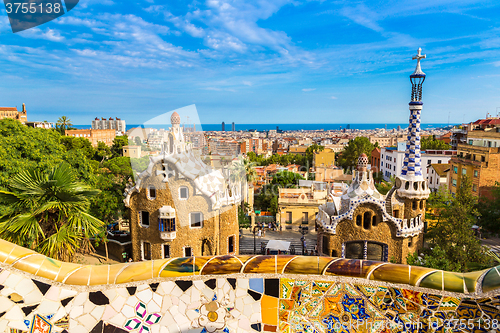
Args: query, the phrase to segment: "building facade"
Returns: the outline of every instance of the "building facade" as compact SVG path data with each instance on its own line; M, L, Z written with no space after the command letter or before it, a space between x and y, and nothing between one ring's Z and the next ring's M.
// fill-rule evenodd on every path
M65 130L65 135L75 137L82 137L88 139L91 143L93 147L97 147L98 142L102 142L111 147L116 136L116 131L112 129L104 129L100 130L88 129L80 129L78 130Z
M422 84L425 79L425 75L420 68L420 60L426 56L421 56L419 48L418 55L412 59L417 59L417 66L410 78L412 85L411 101L409 105L410 111L410 119L408 131L408 139L405 152L401 158L403 162L403 167L400 173L396 178L394 187L385 196L380 194L374 186L373 171L368 169L369 159L364 153L358 158L358 164L353 181L348 189L336 192L331 191L328 202L320 207L317 219L318 235L318 249L325 255L347 258L406 263L407 254L413 253L423 246L423 235L426 201L430 192L422 172L422 162L420 148L420 115L423 104L421 100L422 94ZM381 153L381 163L385 162Z
M115 118L114 120L111 116L109 119L103 118L100 119L96 117L92 122L92 129L96 130L97 129L101 130L108 129L112 129L116 131L118 133L115 135L123 135L126 131L126 121L119 118Z
M399 143L397 148L394 147L382 148L380 154L380 170L383 175L385 181L390 181L391 177L395 177L400 174L403 169L405 156L404 143ZM425 167L422 170L424 178L427 178L427 166L431 164L447 164L451 158L457 154L457 152L452 150L428 150L421 152L421 161Z
M301 186L298 188L279 188L278 203L278 217L277 219L282 227L282 229L298 231L303 228L306 228L310 230L315 228L315 223L316 215L319 211L319 206L326 203L328 192L326 183L308 181L308 186Z
M427 175L426 177L428 184L429 189L433 192L437 192L441 187L447 186L448 178L448 174L450 170L450 164L432 164L427 166Z
M16 107L0 107L0 119L8 118L17 120L24 124L27 122L27 113L26 108L24 102L22 105L22 111L18 111Z
M458 144L457 156L451 159L450 164L450 170L448 178L448 187L452 195L455 196L457 191L461 184L462 176L467 176L472 182L472 194L477 197L482 197L491 198L491 191L496 182L500 182L500 147L493 148L489 147L477 146L466 144Z
M132 239L132 255L134 261L165 258L225 254L239 254L239 240L237 206L241 199L241 187L239 183L232 183L230 175L220 170L213 170L206 165L193 153L191 145L184 140L179 116L175 111L171 118L172 126L160 155L150 158L151 161L146 171L140 174L133 185L126 190L125 204L131 210L130 227Z

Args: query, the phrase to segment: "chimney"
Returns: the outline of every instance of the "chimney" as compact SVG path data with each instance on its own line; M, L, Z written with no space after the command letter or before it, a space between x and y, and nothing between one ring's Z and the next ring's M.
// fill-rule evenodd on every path
M22 112L25 113L26 113L25 103L23 103L22 106Z

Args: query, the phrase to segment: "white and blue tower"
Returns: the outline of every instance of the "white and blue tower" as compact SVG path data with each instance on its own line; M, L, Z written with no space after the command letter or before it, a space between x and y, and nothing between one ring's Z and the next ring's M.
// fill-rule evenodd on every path
M421 54L421 48L419 48L416 56L412 57L413 60L417 60L416 70L410 75L410 81L412 85L411 100L409 104L410 114L406 148L401 175L397 177L396 182L397 193L400 199L405 200L405 218L412 218L420 214L425 214L425 202L429 195L430 191L424 178L422 172L422 167L421 154L421 122L420 117L423 106L422 97L422 86L427 75L422 71L420 61L427 56Z

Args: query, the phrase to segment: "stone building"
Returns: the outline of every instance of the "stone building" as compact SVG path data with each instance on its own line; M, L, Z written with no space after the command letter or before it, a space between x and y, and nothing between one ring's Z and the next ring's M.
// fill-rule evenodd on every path
M454 197L460 184L462 176L467 176L472 182L472 194L477 197L482 197L491 198L491 192L496 182L500 182L500 132L494 131L484 132L486 131L477 130L468 133L467 140L467 144L457 144L457 156L451 159L450 164L450 170L448 178L448 188Z
M132 239L132 255L134 261L174 257L184 257L205 255L238 254L239 248L237 206L241 198L241 186L233 177L223 170L214 170L204 164L198 156L194 154L190 143L185 141L178 114L174 112L171 117L172 124L160 155L150 158L150 163L147 169L138 176L134 184L125 191L125 204L130 210L130 228Z
M92 122L92 129L99 129L103 130L104 129L113 129L116 131L116 135L123 135L126 131L126 124L125 120L123 120L117 117L114 119L111 117L108 119L102 117L100 120L97 116Z
M22 110L20 113L17 109L17 107L0 107L0 119L8 118L17 120L24 124L27 122L27 113L26 108L24 102L22 105Z
M299 188L279 188L278 201L278 213L277 218L283 229L299 231L303 228L310 230L315 228L315 219L319 206L326 203L328 192L326 183L301 180L299 183Z
M423 246L423 235L426 200L430 192L422 172L420 145L420 115L423 104L421 100L422 94L422 84L425 79L425 75L420 68L420 60L426 56L420 55L420 48L418 54L414 59L418 60L416 69L410 77L412 84L408 137L402 171L396 178L394 187L385 196L380 194L374 186L373 171L368 169L369 159L364 153L359 157L357 169L353 181L348 189L341 192L331 192L327 203L319 207L319 211L317 219L318 235L318 250L325 255L347 258L406 263L407 255L416 251Z
M98 142L102 142L111 147L116 136L116 131L112 129L78 129L76 130L66 130L65 133L66 136L79 137L87 138L91 142L93 147L98 147Z

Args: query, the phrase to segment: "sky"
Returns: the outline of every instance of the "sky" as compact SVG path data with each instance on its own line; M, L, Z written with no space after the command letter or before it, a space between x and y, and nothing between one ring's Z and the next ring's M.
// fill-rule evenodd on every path
M75 124L90 124L95 117L119 117L131 124L140 124L169 111L195 104L202 123L327 123L404 123L408 121L411 86L408 76L415 70L416 61L411 60L420 46L426 57L420 64L427 77L423 87L422 123L454 123L469 122L500 111L500 1L436 0L359 1L265 0L158 1L81 0L73 10L53 21L19 33L12 33L4 6L0 13L0 106L26 106L29 121L55 121L64 114Z

